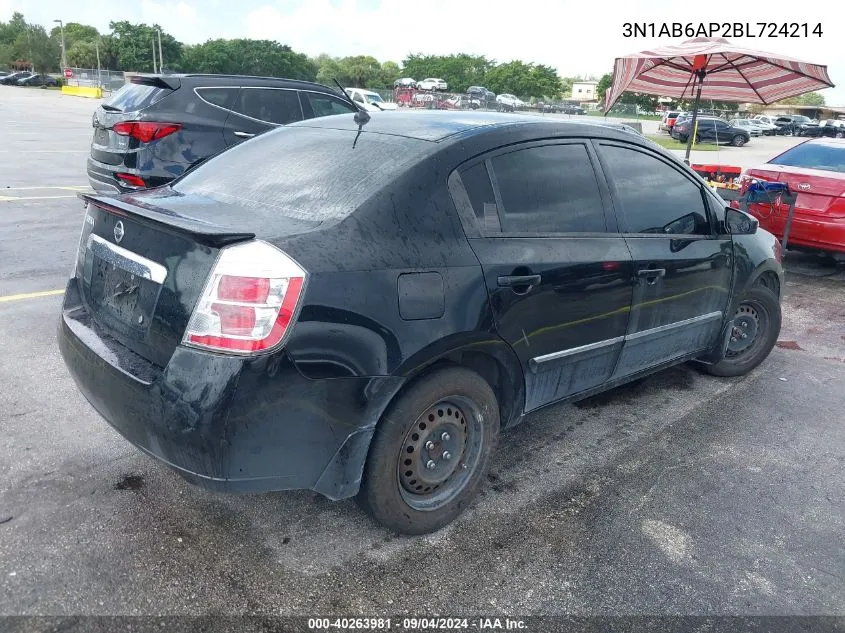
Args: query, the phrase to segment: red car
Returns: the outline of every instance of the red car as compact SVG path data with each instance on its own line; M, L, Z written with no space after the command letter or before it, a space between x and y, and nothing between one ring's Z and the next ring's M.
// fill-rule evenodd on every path
M845 259L845 139L827 138L816 138L804 142L793 147L762 165L746 171L741 180L740 194L745 193L749 184L754 180L786 183L790 191L798 194L788 241L789 245L829 252L836 255L837 259ZM748 210L759 220L761 226L782 240L789 207L775 202L751 203Z

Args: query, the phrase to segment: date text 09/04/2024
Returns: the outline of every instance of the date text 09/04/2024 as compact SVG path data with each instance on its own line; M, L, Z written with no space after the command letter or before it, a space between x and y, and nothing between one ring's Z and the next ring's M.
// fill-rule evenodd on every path
M668 23L625 22L623 26L623 37L668 37L675 38L684 37L763 38L782 38L821 37L823 32L821 23L801 23L735 22L683 23L676 22Z

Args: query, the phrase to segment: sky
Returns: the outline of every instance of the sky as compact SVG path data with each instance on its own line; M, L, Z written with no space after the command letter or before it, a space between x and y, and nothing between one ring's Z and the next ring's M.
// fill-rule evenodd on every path
M624 37L624 24L631 22L660 24L671 23L694 24L716 22L783 22L783 18L808 22L811 29L820 22L823 35L793 38L729 38L735 44L826 65L836 88L823 91L827 104L845 106L845 23L835 17L834 0L824 0L809 10L795 10L795 0L767 0L765 4L747 3L704 4L648 0L159 0L134 0L128 3L112 0L0 0L0 20L8 20L14 10L22 12L27 20L52 28L54 19L90 24L107 33L110 20L157 23L185 44L201 43L209 39L243 37L275 40L314 57L322 52L334 56L369 54L380 60L400 62L409 53L447 54L461 52L481 54L500 62L515 59L555 66L560 76L601 75L612 70L613 58L653 47L681 43L685 38Z

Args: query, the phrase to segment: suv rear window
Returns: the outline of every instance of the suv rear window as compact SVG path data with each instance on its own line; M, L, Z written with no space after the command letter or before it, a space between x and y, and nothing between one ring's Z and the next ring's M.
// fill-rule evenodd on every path
M126 112L132 112L144 109L154 104L172 91L167 88L137 83L127 83L121 88L109 99L102 104L108 110Z
M230 224L234 218L232 207L243 208L248 212L237 216L272 225L279 217L318 224L324 221L342 219L378 190L382 183L387 183L420 160L421 148L430 144L408 138L363 132L357 140L355 131L312 128L296 124L271 131L233 147L187 173L173 183L172 189L180 193L197 195L223 203L228 206L208 205L205 218L214 223Z

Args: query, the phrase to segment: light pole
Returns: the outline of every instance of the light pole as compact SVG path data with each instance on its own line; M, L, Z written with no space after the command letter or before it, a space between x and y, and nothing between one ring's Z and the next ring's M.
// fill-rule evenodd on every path
M159 55L158 58L159 72L162 73L163 71L163 61L162 52L161 35L161 31L159 27L158 32L158 51Z
M61 37L62 63L62 71L67 68L67 64L64 33L63 25L63 21L59 19L55 19L54 23L60 23Z

